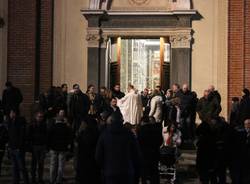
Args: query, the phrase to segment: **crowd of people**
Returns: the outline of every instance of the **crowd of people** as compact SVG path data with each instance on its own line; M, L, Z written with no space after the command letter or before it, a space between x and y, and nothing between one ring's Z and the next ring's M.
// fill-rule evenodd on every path
M13 184L20 184L20 174L25 184L32 183L44 183L44 162L47 155L50 159L50 174L49 179L51 184L62 184L64 180L64 167L66 160L74 159L75 181L80 184L88 183L95 184L138 184L140 180L142 184L150 183L155 184L160 184L159 168L160 152L163 147L181 147L186 144L195 144L197 151L197 157L196 164L201 184L226 184L226 172L229 168L232 184L249 184L250 162L250 93L248 89L244 89L242 98L233 97L229 123L220 115L221 109L221 96L212 84L205 90L202 98L198 99L197 94L189 89L188 84L173 84L172 88L165 91L158 85L153 90L146 88L140 93L133 85L129 85L127 93L121 92L118 84L110 90L103 86L97 93L94 85L89 85L86 92L82 92L78 84L73 85L73 89L69 91L66 83L59 87L52 87L47 91L39 95L38 99L31 107L31 118L29 122L21 115L19 107L23 100L21 91L10 82L6 82L6 88L3 92L2 100L0 102L0 178L1 176L1 166L5 152L12 163ZM25 153L32 152L32 159L30 173L26 166ZM196 113L201 121L200 125L196 123Z

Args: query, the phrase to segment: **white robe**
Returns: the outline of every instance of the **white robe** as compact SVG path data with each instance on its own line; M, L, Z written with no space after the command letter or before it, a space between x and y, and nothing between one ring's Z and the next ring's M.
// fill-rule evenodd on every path
M118 105L120 108L122 115L123 115L124 123L128 122L132 124L132 125L136 125L140 123L142 115L142 105L141 98L140 94L139 94L133 90L129 90L131 91L122 98L123 99L118 100Z

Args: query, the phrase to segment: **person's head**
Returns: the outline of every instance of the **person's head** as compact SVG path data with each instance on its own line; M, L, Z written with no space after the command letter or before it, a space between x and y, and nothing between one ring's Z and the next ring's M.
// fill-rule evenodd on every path
M204 93L203 94L205 98L208 98L210 92L208 91L210 90L204 90Z
M209 85L208 88L209 93L210 92L214 92L215 90L215 86L213 85Z
M11 120L15 119L17 115L17 111L15 109L11 109L9 113L9 117Z
M169 88L166 92L166 97L170 98L173 97L173 91L170 89Z
M94 84L93 86L92 84L88 86L87 91L89 93L94 93L95 91L95 89Z
M250 130L250 119L246 119L244 122L244 127L249 130Z
M120 90L120 85L118 84L117 83L114 87L114 91L119 92Z
M57 114L57 119L59 120L63 120L65 117L65 110L63 109L59 109L59 110Z
M176 83L172 85L172 89L175 94L178 90L179 92L180 86L180 85Z
M249 97L250 95L250 91L246 88L245 87L242 91L242 96L244 96Z
M106 94L107 88L103 86L103 87L100 88L100 94L104 94L102 95Z
M182 89L182 90L185 94L188 90L189 92L189 88L188 84L183 84Z
M61 85L61 88L62 92L67 92L68 91L68 87L66 83L65 83Z
M155 88L155 90L159 90L157 91L161 92L161 86L159 85L158 84Z
M131 84L129 84L128 87L128 93L130 90L134 90L134 86Z
M232 99L232 103L236 103L239 102L239 98L237 97L233 97Z
M177 128L175 123L172 123L168 126L167 131L168 132L176 132L176 130Z
M78 94L79 92L80 94L80 88L79 84L74 84L73 87L74 93Z
M37 113L36 111L35 118L36 122L40 123L40 122L44 121L44 113L42 111L38 111Z
M8 80L5 84L6 88L11 88L12 87L12 83L9 81Z
M146 96L149 94L149 91L146 87L143 91L143 95Z
M112 98L110 102L110 105L113 107L117 107L117 99L116 98Z

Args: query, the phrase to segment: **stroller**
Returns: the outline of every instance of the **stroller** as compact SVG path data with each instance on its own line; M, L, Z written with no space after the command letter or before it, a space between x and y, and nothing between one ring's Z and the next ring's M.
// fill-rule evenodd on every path
M173 184L174 184L176 180L176 164L178 156L178 152L177 147L163 146L160 150L160 155L159 170L160 174L163 178L167 179L168 182L166 183Z

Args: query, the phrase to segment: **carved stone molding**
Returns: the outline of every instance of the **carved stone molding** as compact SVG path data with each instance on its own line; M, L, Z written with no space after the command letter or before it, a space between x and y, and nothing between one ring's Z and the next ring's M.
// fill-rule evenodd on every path
M190 48L191 46L191 40L192 38L190 33L180 34L177 33L177 34L170 35L170 39L171 47L174 48Z
M138 5L138 6L147 4L150 0L130 0L128 1L132 4Z
M99 47L99 46L101 39L101 32L99 28L88 28L87 33L86 39L88 42L88 47Z

